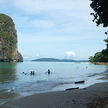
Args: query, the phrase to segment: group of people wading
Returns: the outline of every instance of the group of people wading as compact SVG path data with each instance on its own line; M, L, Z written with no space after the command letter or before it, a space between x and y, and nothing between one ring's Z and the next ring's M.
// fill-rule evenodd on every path
M31 71L30 74L31 75L35 75L35 71ZM47 72L48 75L52 73L51 72L49 68ZM26 75L28 74L24 72L23 72L22 73Z

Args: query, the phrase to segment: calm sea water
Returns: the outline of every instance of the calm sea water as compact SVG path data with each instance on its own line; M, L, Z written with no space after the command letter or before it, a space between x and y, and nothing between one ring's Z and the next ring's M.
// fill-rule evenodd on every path
M88 63L80 63L68 62L70 63L64 62L25 62L21 63L0 63L0 104L2 104L10 100L19 96L24 96L36 93L54 91L64 90L67 88L74 87L78 87L83 88L91 85L95 83L106 81L106 80L99 79L103 77L104 77L104 73L108 70L108 66L102 65L96 65ZM75 85L74 83L75 81L79 81L81 80L85 80L85 84L81 84ZM52 73L49 75L47 74L47 70L50 69ZM35 75L30 75L31 70L32 71L35 71ZM27 74L25 74L21 73L23 72Z

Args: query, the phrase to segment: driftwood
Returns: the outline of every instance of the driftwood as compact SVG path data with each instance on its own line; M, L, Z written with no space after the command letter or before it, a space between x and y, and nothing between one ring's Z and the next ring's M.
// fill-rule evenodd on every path
M74 83L76 84L85 83L85 81L83 80L82 81L78 81Z
M64 89L67 91L77 89L79 89L79 87L75 87L77 88L72 88Z

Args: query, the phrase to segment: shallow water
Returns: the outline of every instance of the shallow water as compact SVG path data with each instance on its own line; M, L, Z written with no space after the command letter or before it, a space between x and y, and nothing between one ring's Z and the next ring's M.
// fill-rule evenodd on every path
M53 91L65 90L67 88L74 87L78 87L83 88L99 82L108 81L100 79L105 76L104 71L105 73L108 69L108 66L102 65L96 65L88 63L83 63L65 62L24 62L22 63L0 63L0 104L2 104L10 100L19 96L24 96L36 93L46 92ZM85 84L79 84L75 85L74 83L75 81L79 81L81 80L85 80ZM49 75L47 74L47 70L50 69L52 73ZM35 71L35 75L30 75L30 73L31 71ZM25 74L21 73L24 72Z

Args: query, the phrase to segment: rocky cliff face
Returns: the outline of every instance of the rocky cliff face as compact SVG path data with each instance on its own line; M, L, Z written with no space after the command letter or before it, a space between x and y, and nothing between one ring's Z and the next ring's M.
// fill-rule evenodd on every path
M0 14L0 61L5 62L14 62L12 61L17 62L23 61L23 59L21 55L18 51L17 46L17 34L15 28L14 22L13 21L9 16L2 14Z

